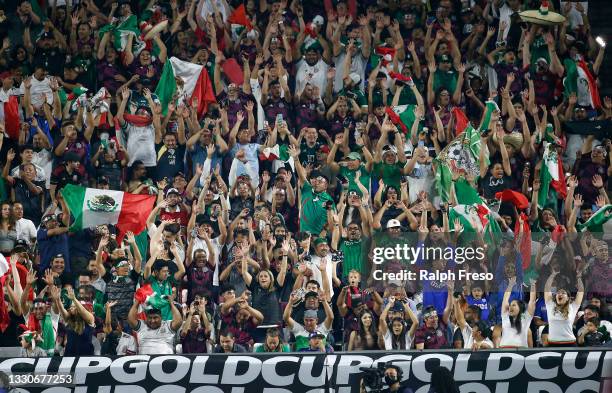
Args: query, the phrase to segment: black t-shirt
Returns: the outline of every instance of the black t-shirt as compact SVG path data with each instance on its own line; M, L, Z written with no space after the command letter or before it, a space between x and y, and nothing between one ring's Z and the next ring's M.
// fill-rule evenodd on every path
M156 180L160 180L166 177L172 179L179 172L185 172L184 160L186 147L183 145L179 145L174 149L166 149L162 143L155 146L158 153L163 147L164 152L157 161Z
M278 294L278 286L274 282L274 289L270 291L261 287L259 283L257 282L254 276L248 289L252 292L252 307L260 311L264 315L264 320L260 323L264 325L278 324L282 319L280 308L280 300Z
M512 180L509 176L505 175L502 178L498 179L494 177L488 172L485 177L481 181L481 185L483 190L483 194L486 199L494 199L496 193L508 189L512 188Z

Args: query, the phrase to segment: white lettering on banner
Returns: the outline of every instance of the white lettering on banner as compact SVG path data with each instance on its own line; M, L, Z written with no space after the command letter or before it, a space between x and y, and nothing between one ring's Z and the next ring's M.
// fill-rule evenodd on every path
M74 374L74 380L75 384L86 384L86 379L88 374L94 374L102 371L108 368L112 364L112 360L110 358L100 357L80 357L77 362Z
M485 375L485 380L509 380L520 374L524 366L524 356L517 353L507 352L509 353L498 353L494 352L494 353L489 354ZM511 359L510 367L504 370L500 369L502 358Z
M201 386L191 391L191 393L224 393L223 390L217 387L213 386Z
M19 364L23 364L34 365L37 359L33 358L10 358L5 360L0 363L0 371L4 372L8 374L13 373L12 369L14 365ZM39 360L41 359L45 359L43 358L39 358Z
M123 386L118 386L115 388L113 393L146 393L146 389L136 385L125 385ZM100 393L99 390L98 393Z
M52 358L46 357L42 358L40 358L38 362L36 364L34 371L37 373L48 373L48 369L51 362ZM75 358L72 357L62 358L62 363L67 362L65 363L70 363L70 366L71 366L75 359ZM70 372L70 367L69 367L67 371Z
M72 369L77 358L73 357L63 357L58 368L57 373L63 373L68 374L72 372ZM38 363L35 372L44 373L46 373L49 365L47 364L44 370L38 370ZM51 360L51 358L44 358L42 359L47 359Z
M300 364L298 375L299 381L303 384L307 386L311 386L315 387L324 386L326 375L327 370L323 366L320 376L312 376L313 369L313 365L316 358L315 356L304 356Z
M562 370L568 377L576 379L585 379L592 375L596 372L599 365L599 360L601 356L602 352L589 352L584 367L581 369L576 368L576 360L578 356L578 352L568 352L563 356Z
M135 355L133 356L126 356L117 358L112 364L110 368L111 376L120 383L134 383L145 379L147 375L148 363L150 359L150 355ZM126 363L129 363L126 368L129 370L133 370L133 372L126 372L125 368Z
M466 354L462 353L457 356L455 363L455 369L454 373L456 381L477 381L482 380L483 371L468 371L469 366L470 354Z
M192 370L189 383L196 384L218 384L219 379L219 375L211 374L213 375L207 375L205 372L205 367L208 360L210 356L197 356L193 361Z
M149 364L149 370L154 379L163 383L172 383L177 382L184 378L188 373L190 368L191 362L188 358L181 356L162 356L158 357L154 357ZM165 373L163 365L165 361L172 361L169 363L174 364L176 361L176 368L170 373Z
M537 379L552 379L558 376L558 366L549 369L545 369L540 366L540 358L553 357L560 357L563 355L561 353L551 352L543 352L530 355L525 358L525 370L533 377Z
M221 380L221 384L240 385L245 385L255 380L260 375L262 361L258 358L250 356L229 356L225 362L223 373ZM236 374L239 361L248 364L247 371L240 375Z
M600 391L600 383L596 381L590 380L581 380L583 381L578 381L569 386L565 393L580 393L590 391L597 393ZM603 392L605 391L601 390Z
M342 355L339 362L337 366L337 372L335 380L337 385L345 385L349 383L349 378L351 374L358 374L362 372L358 369L361 367L371 367L373 362L371 358L367 356L353 355Z
M612 351L607 351L605 354L602 369L602 378L612 378Z
M396 366L400 367L403 372L403 381L407 380L410 375L410 364L413 356L407 355L399 355L392 354L394 355L387 355L377 359L373 363L372 367L376 367L380 363L385 364L383 363L392 362Z
M439 359L439 366L443 366L452 371L454 360L451 356L440 354L426 354L421 356L416 357L412 362L412 373L415 377L421 381L426 382L431 382L431 373L426 369L425 364L427 360L432 359Z
M271 385L276 386L288 386L292 384L295 378L295 374L284 375L282 376L277 373L276 368L278 363L286 362L299 363L300 358L296 356L284 356L280 357L275 357L265 360L262 365L261 369L261 373L264 380Z
M535 382L530 382L527 389L526 393L563 393L562 389L555 383L540 381Z

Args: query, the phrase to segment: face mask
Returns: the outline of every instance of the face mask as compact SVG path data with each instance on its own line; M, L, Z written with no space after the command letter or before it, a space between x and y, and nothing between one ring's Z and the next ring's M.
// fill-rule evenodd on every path
M390 386L397 382L397 380L395 376L385 375L385 383L389 386Z

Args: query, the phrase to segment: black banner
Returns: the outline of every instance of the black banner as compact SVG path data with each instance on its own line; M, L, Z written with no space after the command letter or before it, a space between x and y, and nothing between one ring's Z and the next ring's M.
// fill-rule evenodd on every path
M546 350L462 352L452 351L426 352L362 352L314 355L297 353L279 354L191 355L176 355L154 356L143 355L116 357L13 358L0 360L0 371L10 374L34 373L35 375L64 374L73 376L73 386L23 387L18 390L23 392L128 393L175 392L208 393L248 393L253 392L276 393L342 393L359 392L359 383L363 375L359 367L375 367L380 362L392 362L403 369L405 378L416 393L427 393L433 368L441 364L451 370L463 393L503 393L526 392L574 393L583 392L608 393L600 389L608 389L612 375L612 351L601 348L572 350Z

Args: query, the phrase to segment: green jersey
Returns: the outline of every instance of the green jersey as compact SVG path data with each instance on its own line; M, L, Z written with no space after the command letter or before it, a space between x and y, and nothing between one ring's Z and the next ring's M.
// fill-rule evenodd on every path
M332 197L326 192L316 193L310 183L306 181L302 187L301 191L302 207L300 217L300 230L315 235L319 235L327 221L327 209L325 209L325 203L329 201L335 210L335 207Z
M364 254L364 248L367 242L362 238L356 241L348 240L343 240L339 248L343 255L342 271L343 277L348 277L348 273L352 270L356 270L363 274L365 273Z
M345 166L340 166L339 174L347 178L349 183L348 191L355 191L361 195L362 193L357 184L355 180L356 171L360 171L360 176L359 180L363 186L367 189L369 189L370 183L370 173L366 169L365 165L361 164L359 168L355 170L351 170Z
M378 178L382 178L385 184L385 185L395 187L398 191L400 188L400 182L402 174L402 170L405 164L398 161L394 164L388 164L384 162L374 163L373 172Z

